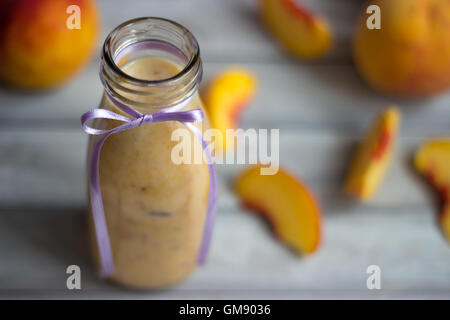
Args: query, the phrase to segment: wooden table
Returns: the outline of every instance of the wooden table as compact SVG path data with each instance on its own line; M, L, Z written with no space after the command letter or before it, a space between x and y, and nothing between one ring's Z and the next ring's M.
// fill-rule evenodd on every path
M79 298L321 298L450 298L450 248L435 222L438 211L434 194L411 167L411 157L421 142L431 135L450 134L450 93L420 102L395 101L377 94L364 85L354 70L350 53L351 34L360 3L356 0L304 1L329 18L336 35L335 48L327 58L315 63L302 63L288 58L266 34L256 15L253 1L173 0L169 1L127 0L100 0L104 29L103 37L119 23L138 16L159 16L176 20L190 29L197 37L201 47L206 79L229 64L239 64L254 71L259 76L260 88L257 98L244 113L241 124L243 128L280 128L280 162L308 184L320 201L324 217L323 243L318 253L306 258L297 257L274 239L264 222L258 217L243 210L230 188L230 183L242 166L219 165L220 195L218 217L209 262L184 283L174 289L161 292L137 292L125 290L98 279L93 271L87 249L85 224L86 206L84 175L87 137L81 130L79 117L83 112L98 105L102 90L98 75L98 57L76 78L61 90L39 94L26 94L0 89L0 297ZM342 181L352 149L374 116L382 107L391 102L401 104L404 119L394 164L376 197L368 204L360 204L345 197L341 192ZM82 268L82 291L66 290L66 266L76 264ZM366 267L377 264L381 269L381 290L368 290Z

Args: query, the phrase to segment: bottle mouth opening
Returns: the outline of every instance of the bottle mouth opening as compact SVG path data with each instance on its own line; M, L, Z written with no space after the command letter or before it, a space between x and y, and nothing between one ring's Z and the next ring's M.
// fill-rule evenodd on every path
M167 86L175 84L180 81L194 71L194 73L201 72L201 66L199 66L200 56L200 49L197 41L189 30L176 22L167 19L154 17L143 17L130 20L123 23L117 27L109 34L104 42L102 56L104 63L107 67L111 77L117 78L131 85L143 87L152 87ZM153 80L137 78L125 72L121 69L121 65L143 57L149 56L163 57L168 59L177 64L181 70L176 74L167 78ZM200 70L195 70L196 66Z

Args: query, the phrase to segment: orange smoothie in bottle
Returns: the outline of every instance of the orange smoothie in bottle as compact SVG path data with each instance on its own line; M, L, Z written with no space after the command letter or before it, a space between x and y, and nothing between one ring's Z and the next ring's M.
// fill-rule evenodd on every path
M175 164L171 158L172 150L178 142L171 139L173 131L180 128L188 129L181 123L176 121L150 123L111 135L104 144L100 154L99 171L102 198L114 262L114 270L111 279L124 285L137 288L157 288L169 286L182 280L195 270L207 211L209 184L208 164ZM115 99L142 113L153 113L182 100L185 96L193 94L192 100L182 111L203 108L197 89L201 74L201 64L195 39L183 27L166 20L151 18L145 18L131 21L118 27L106 40L103 55L103 73L105 89ZM145 49L117 59L118 53L123 46L119 41L129 41L129 37L135 37L127 28L139 29L156 43L155 49ZM99 107L124 115L105 94ZM118 120L96 120L95 127L108 129L118 126ZM98 249L92 219L90 219L91 245L98 263ZM169 37L175 37L173 48L182 47L177 54L166 51ZM162 39L151 38L156 34L167 32L169 28L178 38L169 33ZM190 131L192 145L200 143ZM204 122L192 123L201 131ZM98 137L92 137L90 145L90 155L93 144ZM192 146L194 152L203 149Z

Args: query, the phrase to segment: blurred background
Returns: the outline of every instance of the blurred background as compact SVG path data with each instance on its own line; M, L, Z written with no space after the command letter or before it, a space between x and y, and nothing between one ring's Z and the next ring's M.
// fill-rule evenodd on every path
M409 1L415 3L428 2L430 7L439 9L409 20L402 14L407 6L404 1L378 1L387 31L381 30L372 42L361 28L367 17L363 0L302 0L305 21L293 22L300 30L291 32L303 42L317 48L290 52L282 31L262 17L256 1L228 0L128 0L66 1L52 0L14 1L2 0L0 4L0 77L3 83L0 93L0 292L2 298L22 297L151 298L275 298L450 298L450 247L439 223L442 207L436 192L413 167L413 156L420 145L430 137L450 135L450 32L444 30L450 20L450 5L440 1ZM109 32L124 21L141 16L153 16L171 19L188 28L198 39L204 64L205 84L218 72L232 65L238 65L251 71L258 79L258 92L240 118L241 128L280 128L280 164L303 180L315 195L322 210L322 244L312 256L298 256L276 239L263 219L242 208L230 185L243 166L218 164L220 196L216 226L208 263L182 284L170 290L159 292L133 292L100 280L92 267L87 244L85 162L88 137L80 127L80 114L98 106L103 89L98 76L101 45ZM392 164L379 190L369 202L362 203L343 194L342 187L354 149L378 113L391 103L398 104L403 117ZM60 9L71 4L80 5L82 19L80 32L75 38L57 31L70 15ZM82 290L75 292L66 289L66 267L71 264L80 265L82 272ZM378 265L381 270L381 290L367 290L368 265ZM414 51L402 56L394 41L383 40L392 38L388 28L395 24L407 41L401 45ZM408 83L402 84L400 75L409 67L417 71ZM364 59L365 45L377 53ZM392 60L399 68L384 62L378 59ZM367 63L379 63L380 67L368 68ZM353 54L353 48L360 46L359 56ZM421 49L414 49L415 40Z

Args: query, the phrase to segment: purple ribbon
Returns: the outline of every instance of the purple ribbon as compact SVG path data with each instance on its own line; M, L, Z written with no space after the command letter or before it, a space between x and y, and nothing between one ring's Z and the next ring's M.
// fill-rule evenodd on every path
M198 263L202 265L205 261L210 243L215 216L217 201L217 183L215 170L211 154L201 132L192 122L202 121L204 117L203 113L201 109L197 109L185 111L179 111L187 106L194 96L192 95L177 105L163 109L152 114L147 113L143 114L113 98L110 94L105 92L112 103L131 117L124 116L105 109L94 109L89 111L82 115L81 120L83 130L90 135L104 135L95 144L90 158L89 167L89 188L91 205L100 258L101 264L101 276L108 276L112 274L114 270L113 259L110 241L104 211L99 179L99 161L101 149L107 138L113 134L131 129L154 122L178 121L185 125L200 141L205 154L209 170L209 177L210 183L209 187L208 206L201 244L198 257ZM94 119L109 119L123 122L125 123L109 130L104 130L88 127L87 122Z

